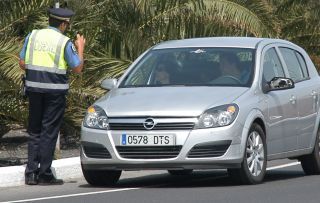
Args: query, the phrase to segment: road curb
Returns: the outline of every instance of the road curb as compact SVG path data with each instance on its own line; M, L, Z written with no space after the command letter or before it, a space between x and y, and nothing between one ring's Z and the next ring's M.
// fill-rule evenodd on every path
M67 179L78 178L82 177L82 173L80 163L80 157L71 157L73 158L68 158L56 160L53 161L52 166L52 170L54 174L55 174L57 178L67 180ZM25 184L24 181L24 177L25 165L21 166L0 167L0 188L3 187L7 187L20 186Z

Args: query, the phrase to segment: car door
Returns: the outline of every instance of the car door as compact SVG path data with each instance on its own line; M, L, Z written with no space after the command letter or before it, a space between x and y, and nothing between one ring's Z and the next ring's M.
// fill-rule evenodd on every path
M268 128L267 129L267 149L269 155L281 153L294 149L297 145L297 117L298 119L297 110L297 105L296 101L295 88L291 89L281 90L275 91L271 91L265 94L265 101L267 104L267 108L266 119ZM286 73L280 60L276 47L270 46L265 48L262 54L263 69L262 76L262 83L264 84L270 80L275 77L286 77Z
M289 47L278 47L281 53L284 60L289 73L290 78L294 80L295 84L295 89L297 97L298 113L298 117L297 144L298 144L297 148L301 149L309 147L311 140L316 120L318 104L317 101L318 100L317 85L310 79L305 60L302 54L296 50Z

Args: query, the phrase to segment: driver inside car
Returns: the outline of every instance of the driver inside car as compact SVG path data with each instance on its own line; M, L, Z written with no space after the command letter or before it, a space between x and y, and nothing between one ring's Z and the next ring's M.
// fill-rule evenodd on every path
M217 78L210 83L215 84L242 84L241 79L240 81L241 76L241 72L239 66L240 62L238 57L235 54L231 53L222 53L220 56L220 60L219 67L222 74Z

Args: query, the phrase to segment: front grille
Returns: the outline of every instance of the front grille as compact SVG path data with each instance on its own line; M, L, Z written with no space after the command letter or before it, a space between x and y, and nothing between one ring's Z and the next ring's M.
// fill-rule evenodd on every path
M99 144L86 142L82 142L82 147L86 156L90 158L108 159L111 159L111 154L109 152L103 145Z
M190 150L188 154L188 158L201 158L218 157L224 155L229 147L231 143L230 139L225 141L214 142L201 144L196 145Z
M147 146L149 147L141 146L117 146L116 148L121 157L131 159L162 159L173 158L177 157L181 150L182 146Z
M152 130L189 130L193 129L194 125L194 123L190 122L187 122L183 123L157 123ZM109 123L110 130L146 130L143 125L142 123Z

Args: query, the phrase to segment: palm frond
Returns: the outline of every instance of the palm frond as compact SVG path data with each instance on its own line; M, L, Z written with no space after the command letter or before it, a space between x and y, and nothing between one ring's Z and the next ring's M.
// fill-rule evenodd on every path
M15 0L11 1L5 1L0 4L0 8L5 8L0 14L0 33L10 30L14 25L25 20L29 16L36 13L36 14L40 12L44 12L46 7L48 7L51 0Z
M19 60L18 53L21 49L21 45L18 39L16 38L11 38L13 39L7 38L0 38L0 74L2 75L9 80L10 80L16 84L20 84L21 82L21 76L24 72L20 69L18 64Z
M109 57L105 55L99 55L101 56L92 57L92 56L88 58L88 66L85 73L86 79L88 82L93 80L94 78L99 84L103 79L112 77L115 78L119 78L132 62L132 61L128 60L125 60ZM86 84L90 84L92 83L88 83Z
M270 12L263 2L257 0L255 4L251 4L250 1L240 1L218 0L213 1L205 0L204 2L207 15L212 16L216 19L217 18L224 22L227 25L238 27L248 33L252 33L255 36L275 36L277 32L273 29L273 25L270 25L270 19L268 22L268 13ZM264 15L261 14L264 13Z
M103 15L105 11L106 1L77 0L68 0L68 8L72 9L76 14L72 19L72 25L71 29L68 33L72 40L78 32L82 34L86 37L87 44L86 49L88 51L94 50L100 47L100 43L96 40L101 33L101 25L106 23Z
M11 86L11 89L0 89L0 95L1 99L0 106L0 116L3 120L12 121L23 125L26 126L27 120L28 111L27 108L27 103L19 94L19 88L15 87L16 86Z

